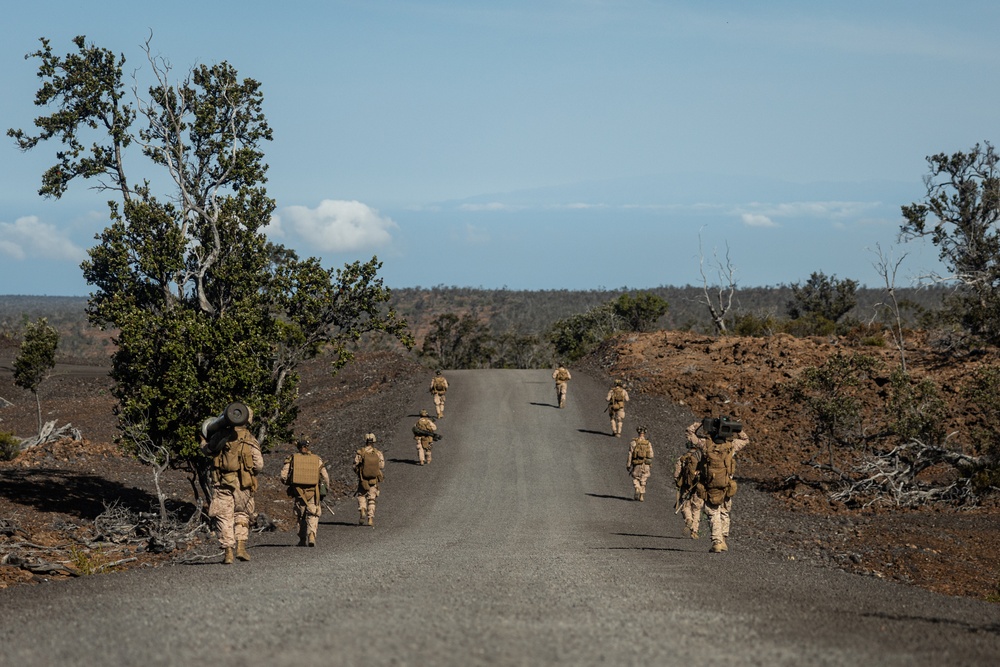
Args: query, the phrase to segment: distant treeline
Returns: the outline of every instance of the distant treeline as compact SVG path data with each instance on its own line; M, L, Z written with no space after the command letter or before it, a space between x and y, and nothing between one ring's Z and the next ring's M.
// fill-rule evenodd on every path
M614 290L541 290L533 291L493 290L457 287L405 288L393 290L393 301L398 312L409 321L419 343L435 318L442 313L473 314L486 323L495 335L511 331L527 334L546 332L556 321L582 313L615 299L623 294L644 292L656 295L668 303L669 309L659 322L659 329L688 330L709 333L714 330L710 315L704 303L704 288L689 285L681 287L664 286L642 289L622 288ZM794 294L789 285L737 288L731 315L732 320L745 315L784 317ZM917 326L920 313L937 310L948 288L896 289L896 299L905 305L902 311L907 325ZM880 307L888 302L886 290L860 287L856 291L857 305L845 317L861 322L878 321Z
M511 337L532 338L542 347L554 323L591 311L626 294L650 293L666 301L669 309L657 323L657 328L711 333L714 329L707 307L703 288L689 285L681 287L663 286L645 289L557 290L496 290L463 287L397 288L393 290L392 305L409 323L417 342L417 354L440 316L451 315L479 322L481 334L496 338ZM111 353L110 334L89 326L86 315L87 297L23 296L0 296L0 338L10 345L19 340L24 321L45 317L60 332L59 357L64 358L96 359L107 357ZM776 286L738 288L730 315L733 320L746 316L784 318L794 295L790 286ZM896 289L896 298L903 305L902 314L907 326L919 326L921 313L936 311L949 290L940 287L923 289ZM887 301L886 290L860 287L856 291L857 306L845 318L862 323L885 321L885 313L879 311ZM552 355L535 354L533 364L550 364ZM376 347L392 346L396 343L373 339L368 345Z

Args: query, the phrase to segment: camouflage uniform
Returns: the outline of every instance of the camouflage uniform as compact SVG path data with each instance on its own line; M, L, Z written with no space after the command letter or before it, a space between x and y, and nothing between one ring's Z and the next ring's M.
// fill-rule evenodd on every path
M356 451L354 462L354 468L358 475L358 486L356 492L359 509L359 525L363 525L367 521L367 525L372 526L376 507L376 500L380 492L379 488L383 478L382 470L385 465L384 454L374 446L376 439L374 434L370 433L365 436L366 443L364 447ZM366 455L372 452L376 453L379 461L378 467L379 471L376 478L366 478L363 474L363 463Z
M687 458L692 458L697 466L698 450L692 447L676 461L674 472L674 477L679 496L679 510L684 518L686 527L692 539L698 539L701 516L704 505L704 501L694 492L694 483L689 487L682 478L682 474Z
M430 464L432 457L432 445L434 440L433 436L419 434L418 431L429 432L433 433L436 432L436 425L429 417L426 410L421 410L419 418L413 428L420 465Z
M729 550L726 542L730 529L730 515L733 498L729 497L719 504L715 504L704 498L704 510L710 520L712 545L711 551L715 553ZM699 450L701 456L704 457L709 448L714 444L711 438L702 438L695 433L701 425L701 421L691 424L687 429L687 437L690 444ZM743 430L726 443L731 448L734 456L748 444L749 440L747 433Z
M634 488L634 500L643 501L646 488L646 483L650 475L651 470L650 465L653 458L653 451L651 445L645 436L646 429L640 426L637 430L637 437L630 442L627 464L627 469L631 475ZM644 456L640 456L637 450L642 442L648 448Z
M622 385L622 380L616 380L615 385L608 393L606 399L608 406L607 411L610 417L611 425L611 434L616 437L621 437L622 428L625 415L625 403L629 401L629 395Z
M330 483L329 475L321 458L317 455L311 453L307 441L300 440L297 444L300 454L315 457L319 472L319 483L314 486L305 486L293 485L291 479L293 456L287 457L279 474L280 481L288 485L288 491L294 500L294 509L296 520L298 526L299 546L315 546L319 520L322 512L322 500L321 487L328 488Z
M259 444L254 436L243 426L227 428L214 435L209 443L209 452L214 452L212 470L213 497L209 507L209 517L214 519L221 546L225 549L224 564L233 563L233 547L237 548L234 556L245 561L251 559L246 550L250 524L256 517L254 496L257 486L257 476L263 469L264 463Z
M442 375L439 369L431 380L430 391L432 393L437 417L439 419L443 417L446 394L448 387L447 379Z
M557 397L558 407L563 408L565 404L568 380L572 379L569 371L561 364L553 373L552 377L555 382Z

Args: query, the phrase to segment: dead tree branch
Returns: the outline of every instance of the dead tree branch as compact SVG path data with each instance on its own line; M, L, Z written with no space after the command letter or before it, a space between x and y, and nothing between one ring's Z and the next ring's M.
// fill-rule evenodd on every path
M928 444L915 439L883 452L866 455L864 459L854 470L854 477L829 496L833 500L846 503L859 503L866 507L874 505L885 504L897 507L914 507L940 501L963 503L975 502L978 498L972 487L969 473L982 465L984 460L943 446ZM954 472L951 481L932 482L918 479L919 475L930 468L941 465L949 466Z

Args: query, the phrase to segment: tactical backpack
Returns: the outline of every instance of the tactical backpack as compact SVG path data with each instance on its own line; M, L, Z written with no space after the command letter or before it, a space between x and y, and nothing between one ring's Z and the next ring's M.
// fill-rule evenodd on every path
M377 450L372 449L363 449L361 452L362 458L359 471L362 478L367 481L382 481L382 472L380 468L380 461Z
M447 387L446 382L444 378L440 376L435 376L432 381L432 390L436 392L442 392L446 391Z
M213 458L213 466L215 470L216 481L220 486L234 490L241 489L249 489L256 492L257 484L256 476L253 472L253 459L249 444L243 440L243 435L237 429L236 438L226 442Z
M556 380L560 382L564 382L569 380L570 378L568 371L562 368L557 370L556 376Z
M617 386L612 389L611 409L616 410L622 410L625 406L625 390L622 388Z
M676 485L681 491L685 492L694 488L698 481L699 475L698 467L699 465L699 459L693 452L689 451L681 457L681 467L678 476L675 480Z
M320 466L321 460L319 456L312 454L296 453L291 456L290 464L290 468L288 480L290 485L305 487L314 487L318 485L320 481Z
M653 458L653 453L650 441L643 438L636 439L636 445L632 452L632 457L632 466L651 463Z
M735 473L735 465L732 444L727 442L718 443L712 442L702 456L699 468L699 482L704 490L703 499L713 505L719 505L736 494L737 484L732 478Z

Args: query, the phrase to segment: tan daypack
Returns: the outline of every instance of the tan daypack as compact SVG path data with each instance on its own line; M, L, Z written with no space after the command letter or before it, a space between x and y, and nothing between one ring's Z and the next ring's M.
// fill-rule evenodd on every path
M446 382L444 378L440 376L435 376L432 381L432 390L436 392L442 392L446 391L447 387Z
M380 460L377 451L373 449L363 450L361 452L362 458L359 471L360 475L364 480L371 481L382 481L382 472L380 468Z
M569 372L562 368L557 370L556 376L556 380L560 382L564 382L569 380L570 378Z
M612 389L611 409L615 410L622 410L625 406L625 390L617 386Z
M733 445L728 442L717 443L713 442L706 450L702 456L699 468L699 482L704 490L703 499L713 505L719 505L736 494L737 484L732 478L735 473L735 467Z
M636 446L632 452L632 465L649 464L652 462L653 457L653 453L650 441L640 437L636 442Z
M321 460L319 456L312 454L296 453L292 455L290 463L289 484L296 486L309 487L313 487L318 485L320 481L320 466Z

